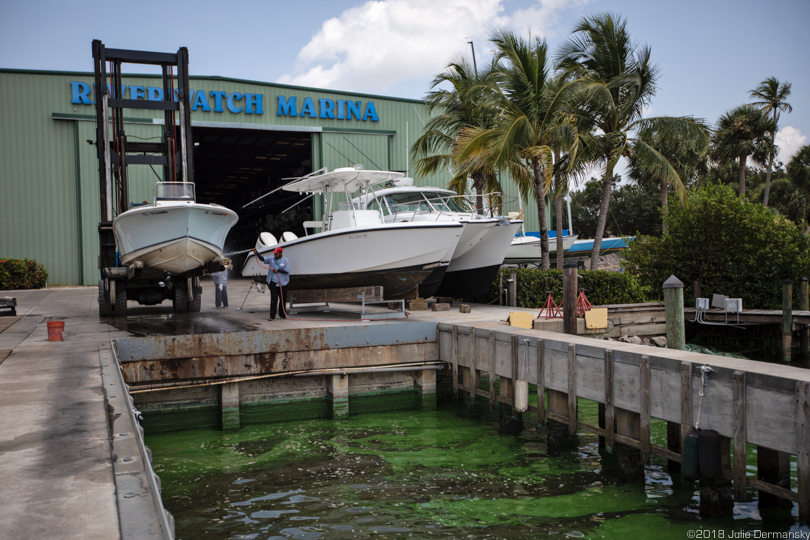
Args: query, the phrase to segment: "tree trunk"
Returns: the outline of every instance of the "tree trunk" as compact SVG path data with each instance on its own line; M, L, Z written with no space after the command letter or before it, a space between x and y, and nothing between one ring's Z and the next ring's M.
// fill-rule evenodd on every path
M770 186L771 184L772 168L774 155L769 155L767 170L763 202L764 207L768 206Z
M598 262L602 239L605 231L612 183L613 172L614 166L608 165L603 180L603 187L600 208L591 256L591 263L590 270L594 270L598 269Z
M556 239L556 268L560 270L563 268L564 257L563 242L563 231L562 194L563 188L561 174L559 169L555 178L553 194L553 198L555 217ZM560 157L560 153L557 149L555 152L555 163L559 163Z
M538 216L540 237L541 241L542 269L547 271L550 267L549 246L545 193L545 181L539 160L532 160L532 168L534 173L535 181Z
M740 197L745 198L745 186L746 182L745 173L745 167L747 159L747 155L741 155L739 158L739 191Z
M485 176L480 173L476 173L472 175L473 182L473 186L476 194L475 198L476 214L483 214L484 210L484 203L483 190L485 182Z
M668 209L668 185L665 179L662 178L660 181L661 201L662 205L662 232L665 234L667 230L666 218Z

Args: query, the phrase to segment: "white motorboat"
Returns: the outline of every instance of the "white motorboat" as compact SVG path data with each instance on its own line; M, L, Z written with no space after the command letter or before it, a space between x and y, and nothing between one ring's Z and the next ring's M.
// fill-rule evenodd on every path
M538 265L542 263L541 240L539 236L522 233L513 239L504 259L503 264L508 265ZM549 252L550 258L555 258L557 249L556 231L549 231ZM563 246L564 253L568 251L577 239L579 235L574 235L564 234L568 231L564 231Z
M460 196L453 191L435 187L415 187L411 178L401 178L391 182L396 186L378 190L373 190L354 201L362 208L381 212L384 222L391 224L397 223L456 222L463 225L462 235L452 254L446 273L438 272L425 280L419 287L420 296L476 297L486 293L495 278L513 238L523 221L511 220L499 216L489 217L475 213L471 208L466 196Z
M112 223L120 259L123 265L137 268L154 269L170 274L181 274L204 266L221 258L226 236L238 220L237 214L228 208L214 204L196 204L194 183L170 182L157 182L155 186L154 203L137 206L119 215Z
M325 195L327 207L322 221L308 221L303 224L307 235L300 238L290 232L285 232L281 238L284 254L290 261L291 268L289 290L371 286L383 285L385 297L395 297L411 292L437 269L441 272L449 265L451 255L461 235L462 225L455 222L416 222L385 224L379 210L362 209L351 203L353 193L361 193L375 185L400 177L403 173L364 170L358 166L304 177L283 187L287 191L304 193L321 193ZM242 275L266 280L267 266L250 253L243 264ZM262 233L256 245L258 252L267 257L277 245L275 238L268 233ZM334 200L341 192L345 194L345 203ZM320 232L308 233L318 228Z

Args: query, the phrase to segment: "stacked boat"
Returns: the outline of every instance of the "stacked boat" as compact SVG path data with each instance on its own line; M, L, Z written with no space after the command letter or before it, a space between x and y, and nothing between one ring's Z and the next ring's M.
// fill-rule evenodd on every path
M385 224L424 223L457 223L463 226L461 237L452 252L446 271L436 271L419 286L420 296L475 297L485 294L493 282L516 233L522 224L521 220L510 220L500 216L487 216L479 214L472 209L467 198L449 190L433 187L415 187L411 178L398 178L392 182L392 186L370 192L352 202L361 208L379 212Z

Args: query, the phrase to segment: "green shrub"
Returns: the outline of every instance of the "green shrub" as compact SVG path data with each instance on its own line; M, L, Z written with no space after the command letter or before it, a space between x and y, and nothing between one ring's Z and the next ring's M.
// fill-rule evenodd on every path
M620 304L645 302L650 295L649 291L642 287L636 278L626 273L603 271L579 271L579 287L585 290L586 297L594 305ZM506 281L513 275L517 275L517 302L519 307L537 309L545 304L549 289L552 293L552 297L557 304L561 302L563 294L563 270L515 269L501 269L505 289ZM497 303L500 280L496 278L486 295L471 300L482 303Z
M48 278L48 274L44 267L35 261L26 259L0 259L0 290L9 290L36 289L45 287Z
M693 281L699 279L701 283L701 296L706 297L716 294L742 298L744 307L758 309L781 309L782 281L788 279L797 282L810 271L810 241L793 222L756 203L740 198L730 186L710 185L689 194L688 207L672 201L665 217L667 232L661 238L638 236L626 251L623 266L627 272L637 277L641 284L661 296L662 283L673 274L684 283L684 302L686 306L694 306Z

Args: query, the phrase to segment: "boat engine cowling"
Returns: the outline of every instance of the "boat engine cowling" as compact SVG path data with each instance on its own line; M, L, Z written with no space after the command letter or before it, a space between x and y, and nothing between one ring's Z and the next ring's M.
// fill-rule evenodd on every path
M260 251L265 248L273 246L278 244L277 240L271 233L267 232L261 232L258 238L256 243L255 248Z

